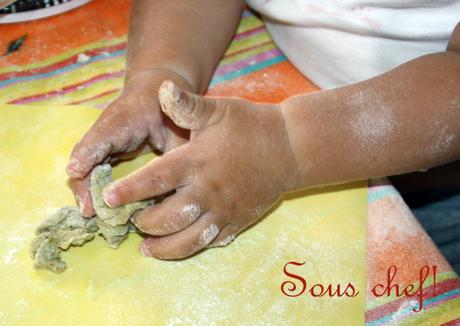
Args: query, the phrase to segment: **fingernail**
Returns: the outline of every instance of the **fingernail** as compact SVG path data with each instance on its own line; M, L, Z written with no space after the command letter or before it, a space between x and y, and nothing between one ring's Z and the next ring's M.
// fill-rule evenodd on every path
M175 85L176 84L170 81L167 85L168 90L171 96L175 102L181 102L183 98L183 93L181 89Z
M95 212L91 209L89 205L85 205L82 213L82 216L86 218L90 218L95 215Z
M141 220L140 217L138 213L135 213L135 215L131 217L131 220L134 225L140 230L142 231L141 226L141 222L140 224Z
M103 195L106 205L112 208L118 206L120 203L119 197L114 193L114 185L111 185L109 186L103 190Z
M143 242L142 241L140 248L141 254L145 257L153 257L153 256L150 250L147 245Z
M66 169L69 176L78 177L81 172L80 171L78 161L75 159L71 159Z
M155 144L155 148L159 151L163 151L164 148L162 143L158 142Z

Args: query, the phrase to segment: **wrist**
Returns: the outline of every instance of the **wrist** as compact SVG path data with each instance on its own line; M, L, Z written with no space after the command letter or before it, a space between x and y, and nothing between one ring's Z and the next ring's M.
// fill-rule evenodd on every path
M362 94L353 85L336 89L328 90L292 97L281 103L282 110L293 151L299 166L301 187L311 187L353 181L367 177L377 161L370 159L368 154L369 142L368 138L363 137L357 128L357 123L366 124L367 120L359 119L360 108L353 107L350 103L350 94Z
M288 167L289 181L285 185L284 192L290 192L305 187L301 171L301 168L298 150L295 144L295 140L292 138L296 136L292 131L293 126L290 122L289 112L288 114L289 106L286 102L282 102L279 106L279 113L283 124L286 142L287 142L286 149L287 153L283 154L286 157L290 157Z
M308 187L315 186L322 183L320 180L321 161L319 153L323 150L319 146L320 133L317 129L317 119L314 108L318 106L317 100L313 94L296 96L289 98L280 103L281 113L284 120L287 136L289 140L290 150L295 160L298 173L298 181L294 188L288 190L292 191Z
M146 90L153 93L154 96L157 96L157 92L162 83L166 80L171 80L182 88L188 91L194 92L198 92L198 87L194 86L192 82L182 74L172 69L163 67L153 67L140 70L132 71L127 72L124 83L123 92L135 93L140 93Z

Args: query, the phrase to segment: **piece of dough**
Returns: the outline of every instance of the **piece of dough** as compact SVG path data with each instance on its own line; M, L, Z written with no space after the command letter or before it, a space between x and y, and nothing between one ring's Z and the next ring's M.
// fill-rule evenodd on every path
M111 164L105 164L96 167L91 174L91 185L90 190L94 209L97 215L96 222L99 228L99 232L106 240L109 246L113 248L118 248L121 242L127 238L129 230L129 219L138 210L145 208L153 203L153 201L149 201L137 202L114 208L111 208L105 204L103 197L103 190L113 182Z
M34 261L34 267L44 269L48 269L56 273L62 273L66 268L66 263L61 259L60 255L61 249L66 250L71 246L80 246L93 239L98 228L94 219L84 219L76 207L65 206L45 220L37 227L36 231L37 237L31 242L30 253Z
M48 269L56 273L62 273L66 268L66 263L61 259L60 255L62 250L66 250L71 246L81 246L86 242L92 240L97 232L103 236L110 248L118 248L122 241L126 239L130 230L136 230L134 226L129 222L130 218L136 211L144 208L154 203L153 200L132 203L115 208L111 208L106 205L103 199L102 191L109 184L113 182L112 173L112 167L108 164L95 167L91 175L91 185L90 190L96 215L96 218L85 219L81 214L78 208L74 207L66 206L62 208L45 220L37 227L36 232L37 237L32 241L30 249L30 254L34 262L34 267L41 269Z

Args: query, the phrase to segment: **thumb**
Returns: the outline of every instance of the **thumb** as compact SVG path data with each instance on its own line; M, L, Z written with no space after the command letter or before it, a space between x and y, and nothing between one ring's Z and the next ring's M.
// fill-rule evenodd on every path
M216 103L214 99L204 97L187 92L179 88L172 81L166 80L161 86L159 90L159 100L163 111L167 116L173 120L176 125L182 128L194 131L199 130L207 126L213 120L213 116L216 110Z

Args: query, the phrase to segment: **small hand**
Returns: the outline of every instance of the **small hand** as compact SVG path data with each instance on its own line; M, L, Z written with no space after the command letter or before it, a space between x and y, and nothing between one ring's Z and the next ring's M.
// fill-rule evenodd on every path
M143 255L167 259L176 259L188 256L207 246L228 242L244 229L253 223L278 201L283 193L296 187L299 181L298 168L291 149L282 113L278 105L252 103L244 100L204 98L181 90L172 81L165 81L159 90L159 97L163 111L181 128L191 130L190 141L154 160L144 168L117 182L107 190L105 199L108 205L116 206L175 191L160 204L143 210L133 220L144 233L155 236L146 238L141 245Z
M162 113L158 100L158 90L164 78L171 78L187 88L187 82L168 70L152 70L139 73L126 84L122 93L112 104L107 107L91 128L74 147L67 170L71 178L70 183L83 214L86 218L94 215L89 189L89 179L90 173L95 166L104 162L110 162L138 154L138 152L151 149L146 145L152 145L158 150L165 152L187 141L188 137L188 132L176 126L167 116Z

